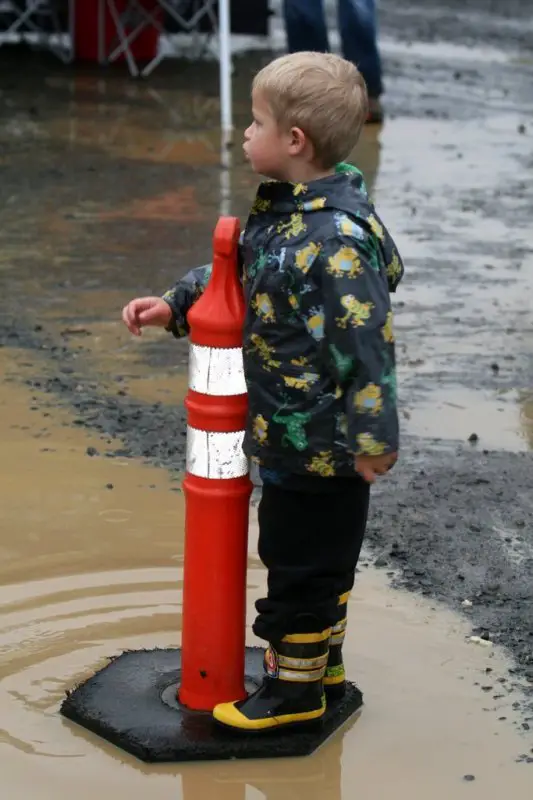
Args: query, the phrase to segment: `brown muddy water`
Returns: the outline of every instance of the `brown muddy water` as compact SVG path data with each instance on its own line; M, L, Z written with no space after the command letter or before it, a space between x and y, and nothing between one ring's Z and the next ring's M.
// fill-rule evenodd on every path
M528 523L531 513L531 450L533 450L533 228L530 226L532 59L521 48L520 23L442 12L450 36L459 42L435 43L422 24L441 20L441 10L418 14L412 40L388 25L397 13L388 2L383 16L389 115L384 128L366 130L353 160L363 169L381 215L393 231L409 269L395 303L403 427L409 453L430 448L428 481L455 447L468 479L470 464L491 497L501 494L499 461L486 468L471 461L478 451L495 452L508 473L508 499L492 520L449 534L463 513L460 498L436 500L435 519L446 520L449 537L456 537L458 546L439 551L422 503L411 502L411 462L400 488L411 515L403 525L408 532L422 520L437 561L449 560L437 595L465 615L454 614L445 604L389 587L396 568L384 555L389 574L372 566L374 554L366 553L351 602L346 652L349 675L360 682L367 704L358 718L310 759L191 766L144 766L63 719L57 713L64 692L123 649L174 646L180 642L184 500L180 491L181 449L176 460L153 457L152 447L124 450L124 442L81 418L75 392L143 404L143 426L151 413L158 418L151 436L178 440L183 419L164 416L167 409L179 408L186 390L186 345L148 330L140 340L129 338L119 321L120 307L135 295L162 291L190 266L210 258L210 234L220 212L245 216L255 184L236 146L221 171L217 127L216 72L210 66L156 72L150 82L132 83L120 73L74 73L48 62L25 74L9 59L6 85L1 84L0 167L0 267L4 318L0 320L0 443L3 454L0 504L0 799L185 798L185 800L529 800L533 794L533 743L521 711L523 677L509 677L517 657L526 671L532 649L528 629L533 544ZM491 607L510 650L471 641L472 627L466 615ZM265 574L256 555L256 527L252 516L248 589L248 625L252 624L254 600L265 590ZM249 78L262 56L240 61L235 79L237 124L247 120ZM430 594L425 563L410 579L412 587ZM502 588L494 600L478 589L494 582L495 563ZM484 498L467 495L463 504L482 507ZM464 44L461 31L477 31L478 40ZM118 430L143 443L144 431Z

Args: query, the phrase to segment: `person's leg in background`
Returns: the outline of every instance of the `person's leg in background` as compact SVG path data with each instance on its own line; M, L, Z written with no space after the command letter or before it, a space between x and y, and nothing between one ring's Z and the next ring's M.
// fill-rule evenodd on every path
M369 96L370 110L368 122L381 122L383 118L383 113L379 97L383 93L381 60L377 43L377 16L375 0L338 0L338 7L339 29L341 37L344 57L356 64L366 81Z
M284 0L284 12L289 52L308 51L328 52L329 46L326 22L324 13L323 0Z

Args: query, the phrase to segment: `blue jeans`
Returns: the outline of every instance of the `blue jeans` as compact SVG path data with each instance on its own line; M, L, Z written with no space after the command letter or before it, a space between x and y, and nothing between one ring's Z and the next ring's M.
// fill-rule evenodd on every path
M379 97L383 90L381 72L381 62L377 44L376 0L338 0L338 21L344 57L356 65L365 79L370 97ZM289 51L294 52L306 50L325 52L329 50L328 35L322 0L284 0L284 9Z

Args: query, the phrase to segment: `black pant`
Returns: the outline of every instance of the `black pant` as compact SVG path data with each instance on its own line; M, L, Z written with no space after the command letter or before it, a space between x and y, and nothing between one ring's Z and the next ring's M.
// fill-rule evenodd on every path
M290 487L290 481L281 485L265 482L259 508L259 555L268 570L268 597L257 601L256 606L258 613L253 629L257 636L268 641L278 641L289 633L314 632L324 630L336 622L338 596L350 590L354 584L355 571L365 532L369 501L369 485L360 478L321 478L310 476L310 481L295 489Z

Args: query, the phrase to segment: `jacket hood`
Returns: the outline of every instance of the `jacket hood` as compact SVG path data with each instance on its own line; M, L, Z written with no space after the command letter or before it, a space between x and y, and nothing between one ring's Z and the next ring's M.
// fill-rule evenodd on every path
M362 229L371 235L380 251L387 268L389 291L394 293L403 275L404 269L396 246L392 237L377 215L368 193L362 173L352 165L342 163L337 165L335 173L328 177L313 181L307 184L272 181L263 182L259 187L253 210L256 214L268 209L276 214L298 214L319 213L325 210L348 215Z

